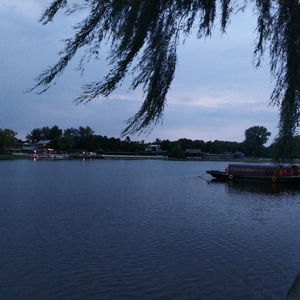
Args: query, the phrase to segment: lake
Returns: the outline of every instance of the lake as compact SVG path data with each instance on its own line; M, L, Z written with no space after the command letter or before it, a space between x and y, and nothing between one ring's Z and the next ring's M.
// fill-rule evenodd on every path
M176 161L158 160L103 160L32 161L28 160L0 161L0 185L1 189L0 208L0 299L283 299L300 269L300 189L288 186L219 183L211 181L212 177L204 172L209 169L225 169L227 162Z

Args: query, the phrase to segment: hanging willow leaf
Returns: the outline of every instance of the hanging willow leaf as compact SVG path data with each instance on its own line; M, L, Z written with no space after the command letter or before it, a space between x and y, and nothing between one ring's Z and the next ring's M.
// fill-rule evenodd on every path
M108 57L110 68L102 80L89 83L83 86L82 94L74 101L78 103L86 103L100 96L108 97L122 82L127 74L133 77L130 89L135 89L139 86L143 87L144 101L138 112L127 121L127 127L123 130L123 135L139 132L146 132L152 129L154 125L162 120L164 109L166 105L166 97L174 77L177 61L177 55L176 51L178 44L189 36L192 28L198 28L197 38L205 38L210 36L215 25L219 23L221 32L225 32L228 23L232 14L243 11L248 2L253 2L257 25L256 29L257 37L254 49L254 56L255 66L259 66L266 49L270 50L270 71L275 81L275 86L270 98L270 104L280 106L279 137L292 138L295 134L299 125L300 87L300 1L292 0L258 0L254 1L204 0L88 0L70 4L67 0L56 0L51 3L41 16L40 20L44 25L51 21L59 10L65 10L66 16L82 9L89 9L88 16L75 26L75 34L73 38L66 39L64 49L59 53L60 57L59 61L53 66L40 73L36 79L36 83L30 91L40 88L40 93L46 91L54 80L61 75L79 49L84 47L85 51L77 69L83 72L85 64L92 58L98 59L101 55L100 46L103 42L111 42L110 52Z

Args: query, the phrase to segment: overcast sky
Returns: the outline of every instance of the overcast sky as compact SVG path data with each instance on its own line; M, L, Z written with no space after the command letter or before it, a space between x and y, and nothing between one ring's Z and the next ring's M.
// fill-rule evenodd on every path
M35 128L57 125L61 129L84 127L89 126L99 135L118 138L125 127L125 121L136 113L142 103L142 91L128 91L130 77L125 80L122 86L107 99L99 99L86 104L75 105L72 101L80 94L82 85L94 80L100 79L107 73L105 46L100 61L92 61L87 67L83 77L75 70L81 55L76 56L65 72L47 92L39 96L35 92L23 93L34 85L34 79L41 71L57 62L58 58L57 52L63 48L63 43L59 40L73 36L72 26L81 20L82 14L75 14L70 17L59 14L52 23L45 26L38 22L39 17L50 1L16 0L0 0L0 91L1 95L0 128L8 128L18 132L17 138L22 139ZM245 130L253 126L264 126L272 133L269 143L274 139L278 131L279 112L277 107L269 107L269 100L273 86L269 72L269 63L267 55L261 68L255 69L252 62L255 37L256 18L252 16L252 9L248 8L245 12L233 16L226 35L221 36L219 28L215 30L212 37L205 40L190 36L184 45L180 45L178 52L178 64L173 83L167 97L167 104L162 125L157 125L149 136L143 135L130 136L131 140L151 142L158 138L174 141L183 138L204 140L204 142L218 140L243 142ZM194 29L194 37L198 30Z

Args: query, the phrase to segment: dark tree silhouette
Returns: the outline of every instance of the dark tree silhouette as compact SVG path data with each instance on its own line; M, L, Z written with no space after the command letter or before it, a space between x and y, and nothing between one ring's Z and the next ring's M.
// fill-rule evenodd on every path
M4 129L0 128L0 152L2 152L5 146L6 147L14 147L16 144L17 140L15 137L17 134L18 133L10 129Z
M272 134L266 130L268 129L262 126L254 126L245 130L245 139L244 144L246 152L247 155L256 156L264 155L263 154L264 150L263 146L268 140L271 135Z

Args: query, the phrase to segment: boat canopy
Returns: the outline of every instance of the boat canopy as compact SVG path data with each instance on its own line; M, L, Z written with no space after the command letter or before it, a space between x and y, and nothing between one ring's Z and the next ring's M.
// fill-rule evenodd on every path
M244 163L246 164L229 164L228 167L228 173L229 175L238 176L263 176L261 177L270 176L282 176L289 175L287 176L299 174L299 170L300 170L299 166L295 165L287 165L263 164L265 163L259 164L249 164Z

